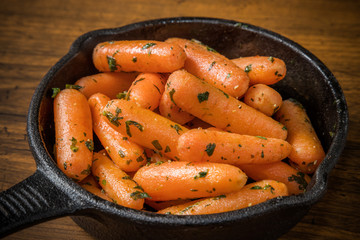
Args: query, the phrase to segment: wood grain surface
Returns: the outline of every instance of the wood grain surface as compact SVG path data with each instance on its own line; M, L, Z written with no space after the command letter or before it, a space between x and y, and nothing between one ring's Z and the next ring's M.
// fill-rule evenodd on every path
M224 18L254 24L281 34L293 40L312 52L333 72L343 89L349 107L350 119L349 132L345 149L337 165L331 173L327 193L291 231L284 235L281 239L360 239L360 109L357 104L360 100L360 0L292 0L253 1L247 0L179 0L175 1L165 0L150 1L146 0L129 0L109 1L91 0L86 1L72 0L0 0L0 191L7 189L33 174L36 166L28 146L26 130L26 120L29 103L36 87L51 66L67 53L70 45L79 35L95 29L117 27L140 21L165 17L198 16ZM80 228L67 216L33 226L6 237L3 239L93 239Z

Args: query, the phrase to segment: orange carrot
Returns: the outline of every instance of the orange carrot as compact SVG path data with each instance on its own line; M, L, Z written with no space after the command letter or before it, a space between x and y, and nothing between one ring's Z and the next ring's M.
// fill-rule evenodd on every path
M126 99L136 102L140 106L144 108L152 110L156 109L159 105L160 99L164 91L165 79L160 74L154 73L143 73L138 75L138 76L132 84L126 96Z
M165 87L165 90L160 100L159 107L159 111L161 115L169 119L182 125L194 119L194 116L182 110L173 103L170 98L169 93Z
M96 93L101 93L107 96L111 99L115 99L117 94L128 90L135 78L138 73L111 72L107 73L100 73L88 76L83 77L76 81L74 85L81 87L79 90L81 92L88 98L92 95Z
M192 129L181 135L178 141L178 151L181 159L185 161L206 161L230 164L238 166L241 164L262 164L280 161L288 156L291 151L291 145L285 141L280 139L251 136L225 132L223 131L203 129Z
M112 127L117 131L128 137L129 140L138 144L144 147L152 149L173 159L179 159L178 154L176 149L177 145L177 140L181 134L187 131L188 129L158 114L146 109L139 107L136 103L122 99L110 101L104 109L104 113L108 119Z
M283 105L275 115L275 118L284 124L288 130L288 134L287 141L292 145L293 149L289 156L290 162L292 166L301 171L305 173L309 174L313 173L325 157L325 153L318 137L303 106L297 100L293 99L290 99L283 101Z
M262 84L257 84L255 85L254 85L249 88L244 96L244 103L258 110L268 116L272 116L281 106L282 102L282 98L280 94L274 89L266 85Z
M185 111L218 128L223 130L241 134L267 137L285 139L287 135L287 132L283 125L271 118L241 102L209 84L201 80L184 70L178 70L171 74L166 85L167 90L173 103Z
M240 190L243 187L247 180L247 176L238 168L227 164L200 162L195 163L174 161L172 162L167 162L147 165L139 169L134 176L134 180L143 187L144 191L148 193L154 201L163 201L179 199L195 198L213 196L224 194Z
M134 40L130 41L112 41L100 43L94 48L93 55L93 61L95 66L99 71L106 72L113 71L117 72L121 71L130 72L134 71L141 72L171 72L179 69L184 66L186 55L184 51L178 45L152 40Z
M92 170L93 174L98 181L100 185L104 190L109 197L116 203L123 206L139 210L143 208L144 198L150 197L145 193L139 185L135 182L124 172L119 168L107 157L105 153L99 153L94 153L94 157Z
M94 175L89 175L79 183L82 187L93 194L98 196L99 197L109 201L112 201L105 193L101 188L100 186L96 181L93 176Z
M197 200L184 204L170 207L157 212L163 214L186 215L190 215L209 214L232 211L252 206L269 200L275 198L284 196L288 196L288 191L286 185L280 182L270 180L261 181L252 183L245 186L239 191L210 198L203 199Z
M235 59L232 59L232 62L236 64L240 68L244 70L247 73L250 80L250 85L258 84L260 83L268 85L274 84L284 78L286 74L286 65L281 59L269 56L253 56L249 57L243 57Z
M284 183L287 187L290 195L303 193L306 189L307 186L311 179L308 175L298 171L287 164L287 163L281 161L267 164L259 165L243 165L239 166L249 177L256 181L268 179L275 180Z
M168 201L154 201L146 199L145 200L145 204L146 204L154 209L158 211L159 210L167 208L173 206L186 203L192 201L189 199L179 199Z
M191 129L199 128L206 129L214 127L210 124L200 119L195 117L194 119L186 123L185 126L189 127ZM221 130L220 128L219 130Z
M135 171L145 164L147 159L144 153L144 149L136 143L130 142L126 136L118 132L111 127L108 122L105 116L103 116L103 109L110 100L108 97L100 93L98 93L91 96L88 101L91 109L93 122L93 129L103 146L106 150L110 157L119 168L126 172Z
M58 167L69 177L76 181L80 181L90 174L91 170L92 158L94 146L93 141L92 122L90 109L86 97L78 91L73 89L64 89L57 94L54 101L54 116L56 140L55 153Z
M171 38L166 40L166 42L177 44L185 50L187 56L184 67L190 73L202 79L233 97L238 98L242 96L246 91L249 85L249 79L246 73L230 60L218 53L214 53L214 50L208 47L203 46L196 41L194 41L178 38Z

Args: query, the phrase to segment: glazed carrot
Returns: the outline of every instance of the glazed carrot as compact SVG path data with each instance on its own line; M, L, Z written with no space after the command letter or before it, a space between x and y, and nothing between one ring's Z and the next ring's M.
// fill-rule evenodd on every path
M145 204L146 204L154 209L158 211L162 209L164 209L173 206L187 203L191 201L190 199L179 199L168 201L154 201L146 199L145 200Z
M165 90L160 100L159 107L159 111L161 115L169 119L182 125L194 119L194 116L182 110L173 103L170 98L169 93L165 87Z
M80 181L90 174L91 170L93 150L94 149L91 114L88 102L85 96L77 90L71 89L64 89L57 94L54 101L54 111L55 133L56 140L55 141L55 154L58 167L69 177L76 181Z
M144 198L150 197L145 193L139 185L135 182L123 171L119 168L107 157L105 153L99 153L94 153L94 159L93 163L92 172L95 177L108 196L116 203L123 206L139 210L143 208Z
M96 181L93 176L94 175L89 175L79 183L82 187L93 194L98 196L99 197L109 201L112 201L105 193L101 188L99 184Z
M256 182L249 184L245 186L239 191L227 194L220 195L215 197L197 200L184 204L171 207L158 211L158 213L165 214L184 215L209 214L232 211L252 206L269 200L275 198L284 196L288 196L288 191L286 185L280 182L275 181L271 180L264 180L262 181Z
M280 94L274 89L266 85L262 84L257 84L250 87L249 88L245 94L244 97L243 101L248 105L258 110L268 116L272 116L281 106L282 102L282 98Z
M256 181L268 179L275 180L284 183L287 187L290 195L303 193L306 189L307 186L311 179L308 175L298 171L287 164L287 163L280 161L281 162L276 162L268 164L258 165L243 165L239 166L249 177Z
M250 80L250 85L258 84L260 83L268 85L274 84L284 78L286 74L286 65L281 59L269 56L253 56L249 57L243 57L235 59L232 59L232 62L236 64L240 68L244 70L247 73Z
M150 110L139 107L136 103L122 99L110 101L104 109L103 115L104 113L109 121L111 126L117 131L128 137L129 140L138 144L144 147L152 149L173 159L179 159L178 154L176 149L177 145L177 140L181 134L187 131L188 129Z
M325 157L325 153L318 137L304 108L301 103L294 99L289 99L284 101L283 100L283 105L275 115L276 119L284 124L288 130L288 134L287 141L292 145L293 149L288 158L291 160L291 165L297 169L305 173L309 174L313 173Z
M117 94L128 90L135 78L137 73L111 72L107 73L100 73L88 76L83 77L76 81L75 85L82 87L78 90L81 92L88 98L92 95L96 93L101 93L107 96L111 99L115 99Z
M144 153L144 149L136 143L130 142L126 136L118 132L111 127L108 122L106 118L103 114L103 109L110 100L108 97L100 93L98 93L91 96L88 101L91 109L93 122L93 128L95 133L99 139L101 143L106 150L110 157L119 168L126 172L136 171L136 170L146 163L147 159Z
M196 117L194 119L186 123L185 126L189 127L191 129L199 128L206 129L213 127L212 125ZM219 130L221 130L220 128Z
M138 75L138 76L132 84L128 91L127 96L126 94L126 99L136 102L140 106L144 108L152 110L156 109L159 105L160 99L164 91L165 79L160 74L154 73L143 73Z
M169 200L206 197L229 193L240 190L245 184L247 180L247 176L238 168L227 164L200 162L195 163L174 161L172 162L167 162L147 165L139 169L134 176L134 180L151 196L153 201L165 201Z
M249 79L246 73L230 60L218 53L214 53L214 50L208 47L204 47L196 41L194 41L178 38L171 38L166 40L166 42L177 44L185 50L187 56L184 67L188 72L218 88L233 97L238 98L242 96L246 91L249 85Z
M243 135L210 129L191 129L179 137L177 149L181 159L192 162L199 161L204 161L230 164L238 166L242 164L262 164L280 161L288 156L291 151L291 145L285 141L280 139Z
M211 85L201 80L184 70L178 70L171 74L166 85L167 90L173 103L185 111L218 128L223 130L241 134L267 137L285 139L287 135L287 132L283 125L269 117L240 101L232 97Z
M117 72L121 71L130 72L134 71L141 72L171 72L179 69L183 67L185 62L186 54L178 45L159 41L149 40L133 40L131 41L112 41L100 43L94 48L93 55L93 63L98 70L104 72Z

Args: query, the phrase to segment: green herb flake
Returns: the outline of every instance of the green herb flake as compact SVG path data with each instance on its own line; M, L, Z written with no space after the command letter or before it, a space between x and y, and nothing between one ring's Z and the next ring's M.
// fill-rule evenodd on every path
M136 192L132 192L130 195L131 198L135 200L147 198L151 198L147 193L139 191L134 191Z
M226 195L220 195L218 196L213 198L213 200L218 200L224 198L226 198Z
M169 146L166 146L164 153L165 152L166 153L171 152L171 150Z
M176 106L176 103L174 101L173 96L175 92L175 89L172 89L169 93L170 99Z
M91 172L91 165L88 164L88 165L87 169L86 169L82 171L81 172L82 175L89 175Z
M121 150L119 150L118 153L121 158L124 158L126 156L125 152L124 152Z
M66 169L67 171L67 162L64 162L63 166L65 171Z
M106 186L104 185L106 185L106 180L104 178L102 181L102 185Z
M93 152L94 150L94 144L93 140L89 139L86 141L85 140L85 144L87 148L88 148L90 152Z
M141 49L144 50L156 45L156 43L148 43L144 45Z
M142 156L139 156L136 160L137 162L141 162L145 160L144 159Z
M67 89L73 89L78 90L84 87L78 85L66 84L65 87Z
M203 93L199 93L197 97L199 102L200 103L204 101L207 101L209 96L209 92L207 91Z
M155 148L156 149L160 151L163 149L158 140L155 140L151 142L152 144Z
M230 78L231 77L231 73L229 73L226 75L226 79Z
M110 122L111 123L116 126L118 127L120 125L119 120L123 119L123 117L118 117L118 114L121 112L117 112L116 116L115 114L114 116L111 112L107 111L103 111L103 114Z
M135 121L129 120L125 122L126 128L126 132L130 138L131 136L132 138L132 135L130 131L130 125L134 125L137 128L142 132L144 129L144 127L142 125Z
M216 61L213 61L210 65L208 69L208 71L210 71L216 63Z
M195 176L194 177L195 180L199 178L205 178L208 173L209 170L208 169L205 171L200 172Z
M259 190L263 188L262 187L257 185L254 186L249 189L255 190Z
M212 155L215 149L216 145L215 143L209 143L206 147L205 152L206 150L207 155L210 156Z
M264 158L264 153L262 149L261 154L261 158Z
M180 134L179 131L183 131L181 127L177 124L173 124L175 125L169 125L176 130L177 134L181 135Z
M301 172L297 172L297 174L295 175L290 175L292 176L288 177L288 181L292 182L293 181L294 181L299 184L299 190L305 190L308 184L305 179L305 174Z
M207 51L216 53L218 52L214 49L208 46L206 46Z
M51 98L55 98L60 91L60 88L52 88L53 93L52 94Z
M112 72L117 70L118 68L117 69L118 63L117 65L116 60L115 58L111 56L107 56L107 61L109 66L109 70Z
M271 193L274 194L273 190L274 191L275 190L271 185L267 184L268 185L265 185L263 189L265 190L270 189Z
M123 91L125 92L120 93L119 92L116 96L117 99L125 99L127 94L127 91Z
M274 62L274 58L271 56L269 56L268 60L273 63Z
M131 180L131 177L129 176L125 176L123 177L122 178L122 179L127 180Z
M262 136L255 136L255 137L265 140L267 140L267 138Z
M136 63L137 61L137 57L134 56L132 59L132 62Z
M250 72L252 69L252 64L250 64L246 66L244 70L246 73Z
M70 138L71 144L70 148L73 152L77 152L79 148L76 146L77 142L77 141L73 136L71 140Z
M136 80L135 80L133 84L134 86L139 82L145 80L145 78L141 78Z

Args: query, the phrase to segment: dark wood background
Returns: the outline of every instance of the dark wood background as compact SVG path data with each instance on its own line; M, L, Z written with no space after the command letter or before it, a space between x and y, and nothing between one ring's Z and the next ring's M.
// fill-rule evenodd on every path
M347 100L350 116L350 128L345 149L338 163L331 174L327 193L293 229L282 237L282 239L360 239L360 113L358 105L360 96L360 0L292 0L253 1L247 0L179 0L175 1L163 0L152 1L144 0L110 0L106 1L94 0L85 1L73 0L0 0L0 191L8 188L21 181L34 173L36 167L28 145L26 131L26 121L28 106L35 89L41 79L53 64L68 51L70 45L79 35L95 29L117 27L136 22L156 18L186 16L199 16L225 18L253 24L279 33L295 41L315 54L335 75L343 89ZM4 239L91 239L91 237L79 227L67 216L40 224L18 232Z

